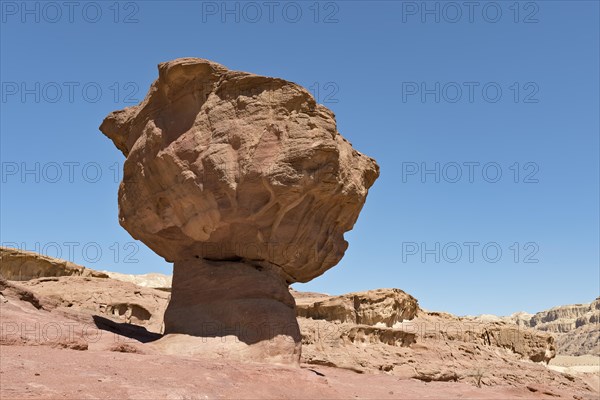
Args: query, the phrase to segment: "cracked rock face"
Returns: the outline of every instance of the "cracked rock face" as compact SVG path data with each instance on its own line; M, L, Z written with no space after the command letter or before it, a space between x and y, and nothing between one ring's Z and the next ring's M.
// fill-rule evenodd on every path
M119 216L121 225L135 238L141 240L166 260L175 262L173 289L174 300L179 286L184 285L192 263L205 272L224 264L237 263L256 272L242 273L250 286L260 277L274 286L285 287L292 282L307 282L339 263L347 246L342 234L352 228L366 199L368 190L379 175L379 168L374 160L356 151L337 131L334 113L316 102L308 91L292 82L228 69L222 65L201 59L185 58L159 64L159 76L140 105L111 113L99 127L126 156L123 179L119 191ZM282 300L270 288L257 297L265 301L278 303ZM200 291L205 285L227 287L226 283L198 278L196 287ZM190 330L167 322L165 328L180 332ZM235 277L241 272L229 269ZM255 313L266 312L264 307Z

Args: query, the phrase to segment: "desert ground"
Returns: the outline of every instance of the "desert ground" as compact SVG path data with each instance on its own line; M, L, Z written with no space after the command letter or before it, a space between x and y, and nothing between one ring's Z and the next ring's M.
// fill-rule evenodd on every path
M253 347L239 342L235 336L208 338L162 334L162 317L169 298L169 277L114 275L92 270L60 260L10 249L2 249L2 275L12 278L1 282L0 386L2 399L112 399L121 398L144 399L279 398L502 399L536 399L541 398L598 399L600 368L598 355L557 355L552 334L506 321L479 322L445 313L421 310L416 299L400 290L384 289L338 296L293 291L302 335L302 355L299 365L251 362L236 356Z

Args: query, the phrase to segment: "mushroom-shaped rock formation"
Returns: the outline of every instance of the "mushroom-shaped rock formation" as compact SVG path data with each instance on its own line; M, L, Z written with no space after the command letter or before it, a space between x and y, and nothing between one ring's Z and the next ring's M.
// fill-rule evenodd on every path
M295 303L288 290L289 283L310 281L338 263L348 245L342 234L352 228L366 199L367 192L379 175L379 168L374 160L358 152L337 132L334 114L324 106L317 104L309 92L298 85L281 79L230 70L219 64L204 59L184 58L160 64L158 78L152 85L146 97L139 105L111 113L99 128L126 156L123 179L119 191L119 216L121 225L131 234L174 265L172 298L165 314L165 333L182 333L197 336L223 337L232 335L248 345L263 345L267 353L252 351L253 357L273 358L285 362L297 362L300 348L300 336L295 316Z

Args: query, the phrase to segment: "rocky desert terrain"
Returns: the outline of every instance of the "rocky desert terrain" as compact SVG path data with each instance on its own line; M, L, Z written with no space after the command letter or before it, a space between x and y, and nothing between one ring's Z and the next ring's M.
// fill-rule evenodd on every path
M572 357L593 356L600 302L551 310L538 315L460 317L422 309L415 298L396 287L334 296L293 291L290 285L311 281L339 263L349 245L343 235L352 229L380 172L377 161L357 151L338 131L334 113L316 101L308 90L290 81L233 70L212 61L196 58L182 58L158 64L158 75L141 104L109 113L99 128L125 157L118 198L120 226L174 266L172 278L154 274L135 276L93 270L65 261L4 247L0 251L1 359L0 378L2 398L140 398L195 399L218 398L497 398L541 398L598 399L597 357L580 366L575 358L554 366L558 345Z
M426 311L419 307L417 299L398 289L383 289L337 296L293 291L302 341L300 365L250 362L234 353L249 348L234 335L215 338L206 338L164 333L163 317L170 295L168 284L170 277L158 274L143 277L96 271L61 260L15 249L1 248L0 272L4 277L0 284L1 323L0 385L2 398L140 398L198 399L217 398L465 398L473 399L538 398L598 399L600 368L598 358L585 346L574 351L577 341L572 341L564 348L556 347L553 330L540 330L515 322L509 317L459 317L447 313ZM539 315L568 315L554 309ZM591 322L585 325L597 334L598 324ZM567 314L577 320L582 312Z

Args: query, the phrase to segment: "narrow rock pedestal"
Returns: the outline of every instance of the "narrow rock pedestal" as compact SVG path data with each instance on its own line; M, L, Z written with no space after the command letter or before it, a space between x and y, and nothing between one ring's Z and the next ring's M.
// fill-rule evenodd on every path
M184 334L198 337L203 341L193 345L197 349L192 353L199 353L205 356L221 355L225 348L233 350L237 358L246 360L279 362L295 364L299 363L301 338L296 316L295 300L289 292L287 283L278 273L276 269L242 262L224 261L210 261L201 259L174 262L174 269L171 299L164 316L166 343L170 334Z

